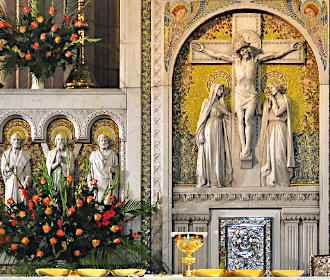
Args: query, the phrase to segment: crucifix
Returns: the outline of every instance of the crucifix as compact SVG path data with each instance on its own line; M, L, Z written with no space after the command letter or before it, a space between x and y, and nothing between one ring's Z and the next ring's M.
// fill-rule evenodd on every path
M261 30L261 15L252 13L238 13L233 15L233 41L210 40L206 41L199 40L191 42L191 63L196 63L201 64L206 63L211 64L231 63L233 66L233 74L234 110L238 120L238 132L241 146L240 157L240 164L241 168L253 168L252 157L253 119L258 103L258 98L257 85L259 84L258 77L258 66L262 63L304 63L303 42L299 41L285 40L266 40L262 42L260 38Z

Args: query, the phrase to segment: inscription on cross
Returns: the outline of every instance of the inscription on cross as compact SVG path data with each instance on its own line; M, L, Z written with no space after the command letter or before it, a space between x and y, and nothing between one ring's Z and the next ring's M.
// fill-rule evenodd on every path
M258 78L258 68L261 63L304 63L303 41L281 40L266 40L262 42L260 38L261 30L261 15L253 13L239 13L233 16L233 41L210 40L206 41L198 40L192 42L190 47L191 55L191 63L200 64L206 64L231 63L233 66L233 77L234 109L238 119L238 132L241 146L240 159L240 164L241 168L252 168L252 141L254 132L253 125L253 119L258 103L258 97L257 86L260 82Z

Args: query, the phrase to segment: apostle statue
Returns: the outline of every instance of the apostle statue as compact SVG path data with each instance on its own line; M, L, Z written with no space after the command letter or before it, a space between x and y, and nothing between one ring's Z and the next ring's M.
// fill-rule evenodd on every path
M251 150L253 134L253 117L255 113L258 102L258 93L256 88L257 76L257 71L259 64L265 61L277 59L284 56L289 53L302 48L302 44L298 42L294 42L290 47L277 53L261 53L261 51L251 46L250 42L246 42L242 37L237 37L234 45L232 54L227 54L206 49L201 43L196 43L195 50L206 54L209 56L229 62L234 65L236 79L235 81L234 96L235 112L237 115L239 123L238 125L238 129L241 145L241 159L251 158Z
M57 187L61 179L71 174L74 179L74 155L72 151L67 147L67 140L65 136L61 134L57 134L55 138L55 147L53 150L49 151L47 155L46 164L49 175L51 175L53 179L54 185Z
M5 186L5 204L11 198L16 202L24 202L23 190L26 189L31 182L31 168L30 157L22 148L23 142L21 138L18 134L13 134L10 139L11 148L6 151L2 154L1 161L1 171Z
M210 88L210 92L209 97L204 100L201 107L200 116L197 124L196 137L196 141L198 148L197 171L197 187L222 187L230 185L232 178L232 166L228 132L226 123L226 119L229 119L231 114L228 110L224 100L224 84L213 83Z
M281 93L281 87L276 83L272 82L269 86L270 95L264 104L260 139L261 143L261 182L262 186L275 186L288 187L290 184L290 180L293 174L293 169L295 165L294 160L294 153L292 132L291 123L291 104L290 100L286 95Z
M90 185L92 179L97 179L97 190L96 197L97 201L101 202L104 196L114 183L117 170L119 165L117 153L113 150L111 146L112 142L107 135L100 134L97 139L99 150L93 151L90 156L90 172L88 177L88 181Z

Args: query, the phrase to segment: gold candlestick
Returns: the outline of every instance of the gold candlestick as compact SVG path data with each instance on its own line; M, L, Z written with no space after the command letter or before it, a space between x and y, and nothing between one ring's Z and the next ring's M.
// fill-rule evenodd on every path
M184 276L189 277L193 277L194 275L192 268L192 264L196 263L196 258L192 256L193 253L201 248L203 244L203 238L207 236L207 232L172 232L171 236L176 238L173 240L177 243L176 244L180 251L185 252L186 256L182 258L182 263L184 263L187 265L187 269L184 273Z

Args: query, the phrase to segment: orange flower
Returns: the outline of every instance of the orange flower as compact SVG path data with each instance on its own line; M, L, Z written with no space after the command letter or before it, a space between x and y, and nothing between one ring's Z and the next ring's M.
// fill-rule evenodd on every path
M45 205L49 205L51 202L50 198L48 197L47 197L43 199L43 204Z
M0 235L4 235L6 231L5 230L4 228L0 228Z
M37 28L38 27L38 23L36 21L32 21L34 22L31 22L30 26L32 27L30 28Z
M61 237L65 235L64 231L62 229L58 229L56 233L57 236Z
M111 194L108 198L108 201L111 203L115 201L115 196L111 196Z
M35 43L31 45L31 48L35 49L33 50L38 50L39 48L39 44L40 43L36 42Z
M29 6L25 6L24 8L24 12L27 13L31 12L30 11L30 10Z
M46 53L46 57L49 57L53 54L51 53L53 52L49 51L47 52Z
M42 228L45 233L49 233L51 231L51 227L47 224L46 224L42 226Z
M121 243L121 239L120 238L116 238L113 242L115 243L113 244L120 244Z
M57 243L57 239L53 237L51 238L50 239L50 244L53 245Z
M69 174L68 176L67 174L67 180L68 182L72 182L73 180L73 176ZM66 51L69 52L71 51ZM72 56L72 53L71 54Z
M31 60L32 59L32 55L30 53L26 53L28 54L25 54L25 59L27 60Z
M97 239L93 239L92 242L93 247L95 247L99 246L100 242L101 241Z
M83 233L83 230L79 228L77 229L76 230L76 235L79 236Z
M19 215L20 218L24 218L26 216L26 212L24 211L19 211L18 217Z
M83 205L83 201L80 199L78 199L76 203L77 205L77 207L82 207Z
M52 213L52 208L48 207L47 207L44 212L45 212L46 215L51 215Z
M54 15L56 12L56 11L55 7L51 6L53 7L50 7L48 12L50 15Z
M29 237L24 237L21 239L21 243L25 245L26 245L31 241L27 238Z
M76 26L80 28L83 27L83 22L81 21L76 21L75 23L75 27Z
M92 196L87 196L87 200L86 198L88 204L89 203L90 203L94 201L94 197Z
M78 256L82 255L81 254L80 250L75 250L73 254L74 254L74 256L78 257Z
M138 239L140 235L139 234L138 232L134 232L132 235L134 239Z
M39 195L34 195L32 198L32 200L36 203L38 203L40 199Z
M37 19L38 24L39 23L43 23L44 21L44 17L43 16L39 16Z
M47 180L43 177L41 178L40 179L40 183L43 185L47 183ZM44 33L43 32L43 34L44 34Z
M45 40L47 38L46 33L42 33L40 36L40 40ZM43 179L45 179L44 177Z
M21 32L22 34L26 32L27 28L26 26L23 26L19 27L20 34Z
M72 56L72 52L68 50L65 54L66 55L64 56L68 58ZM70 175L69 174L69 176L70 176ZM68 179L68 181L69 181L69 180Z
M102 215L98 213L97 212L94 216L94 220L96 221L100 221L102 217Z
M7 204L10 205L14 203L14 201L12 197L7 200Z
M42 257L44 254L45 253L41 250L38 250L36 254L37 257Z
M4 225L3 224L3 221L0 221L0 226Z
M51 27L51 31L54 33L57 32L58 28L59 27L55 24Z
M75 211L75 209L72 205L67 211L68 215L73 215Z
M70 40L73 41L77 40L79 37L76 33L73 33L71 36ZM91 180L93 180L92 178Z
M55 43L59 44L61 40L61 37L60 36L56 36L55 41Z
M13 250L16 250L18 248L18 244L14 243L12 243L10 247L12 251Z
M117 232L119 229L118 225L114 225L109 229L113 232Z

